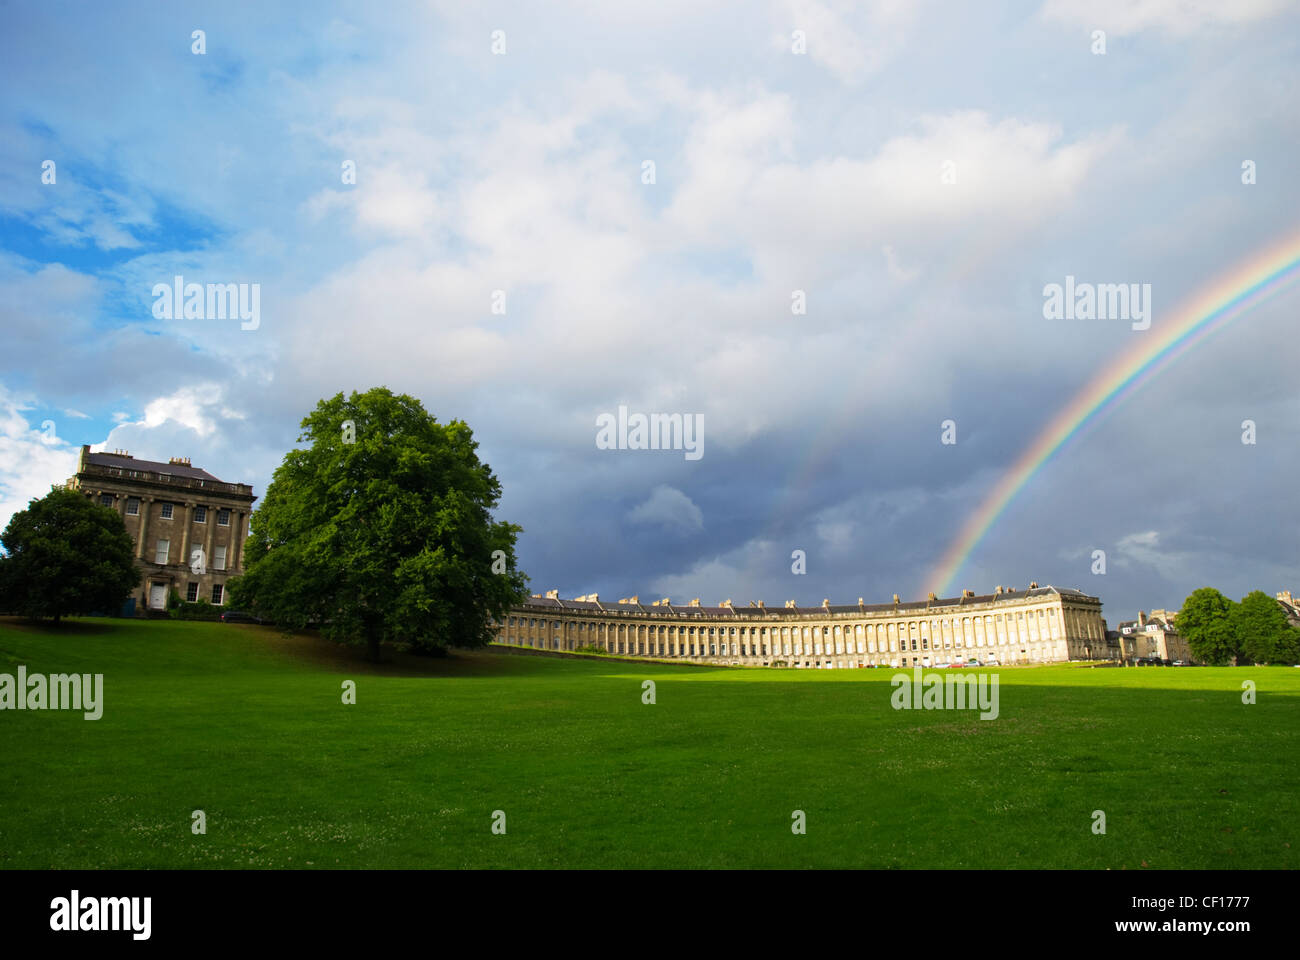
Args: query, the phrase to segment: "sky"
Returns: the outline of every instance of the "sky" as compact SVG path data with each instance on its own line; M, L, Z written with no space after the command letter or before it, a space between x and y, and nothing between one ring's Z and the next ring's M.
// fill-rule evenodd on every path
M261 495L319 399L381 386L417 397L439 421L466 420L504 490L497 517L523 526L517 554L535 592L807 605L921 599L956 535L1043 429L1091 381L1175 319L1177 305L1300 227L1299 9L1280 0L1041 0L1014 3L658 0L651 4L558 0L548 3L4 4L0 54L0 523L73 474L81 444L159 461L176 455ZM1231 596L1300 588L1296 287L1246 313L1145 385L1034 475L956 571L951 592L1054 583L1100 597L1111 625L1213 585ZM1075 281L1151 285L1149 331L1123 317L1048 319L1044 287ZM598 443L598 418L627 413L678 414L702 425L700 456ZM156 290L178 276L195 283L258 285L258 317L162 316Z

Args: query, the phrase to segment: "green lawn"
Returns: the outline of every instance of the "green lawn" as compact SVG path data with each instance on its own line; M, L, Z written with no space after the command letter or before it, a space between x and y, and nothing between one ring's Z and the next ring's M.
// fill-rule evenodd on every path
M54 630L0 618L0 673L104 673L104 717L87 722L79 712L0 711L0 866L15 868L205 867L254 868L460 867L1295 868L1300 804L1300 670L1292 668L1000 668L1000 718L981 722L975 712L892 710L889 670L813 671L701 668L485 652L370 666L350 649L257 626L83 619ZM1258 703L1242 705L1241 680L1257 682ZM341 703L342 680L357 681L357 705ZM191 834L191 811L207 813L207 835ZM807 814L806 836L790 831L794 809ZM657 682L657 704L642 704L644 679ZM1092 811L1107 815L1107 835L1092 834ZM491 833L493 810L505 811L507 833Z

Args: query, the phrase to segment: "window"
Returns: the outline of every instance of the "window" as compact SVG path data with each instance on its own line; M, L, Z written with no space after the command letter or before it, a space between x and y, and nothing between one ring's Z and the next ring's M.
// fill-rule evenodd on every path
M159 539L156 544L155 563L166 565L169 561L169 551L170 541L167 539Z
M207 508L204 506L196 506L194 513L194 522L199 523L206 523L206 516Z
M198 598L199 583L195 582L190 582L187 587L186 602L196 602Z
M114 503L114 497L110 494L102 494L100 497L100 504L105 507L113 507Z
M223 584L215 584L212 589L211 602L215 605L221 605L223 600Z
M133 497L129 497L127 500L126 513L129 515L135 516L139 514L139 510L140 502L139 498Z
M161 507L161 515L162 519L172 519L174 506L171 502L164 502Z
M223 545L214 547L214 560L213 564L215 570L224 571L226 568L226 559L227 547Z
M217 524L221 526L229 526L230 522L230 516L231 510L223 508L217 510Z

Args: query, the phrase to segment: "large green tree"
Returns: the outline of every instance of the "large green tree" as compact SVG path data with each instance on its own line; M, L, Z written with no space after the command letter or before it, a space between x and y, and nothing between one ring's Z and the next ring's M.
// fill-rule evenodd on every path
M118 512L95 503L84 494L67 488L54 488L45 497L31 500L27 509L14 514L1 537L6 555L0 559L0 609L36 618L52 618L56 623L64 616L117 612L133 588L140 583L140 573L134 562L132 541Z
M1259 663L1295 663L1300 649L1300 632L1288 622L1285 612L1277 601L1262 591L1256 590L1244 597L1233 609L1233 623L1239 651L1252 661Z
M1185 600L1176 618L1177 628L1187 639L1190 650L1196 659L1211 665L1223 665L1232 661L1238 654L1237 632L1233 617L1234 603L1214 588L1204 587L1196 590Z
M368 645L371 657L378 660L383 642L406 642L433 653L451 646L480 646L493 639L489 618L502 619L509 607L526 596L527 578L516 568L515 541L521 527L492 519L502 488L488 466L479 461L470 428L461 420L441 424L414 398L379 388L321 401L303 421L299 442L308 446L288 452L253 517L245 555L246 574L230 582L232 605L249 607L285 625L300 627L317 622L331 639Z

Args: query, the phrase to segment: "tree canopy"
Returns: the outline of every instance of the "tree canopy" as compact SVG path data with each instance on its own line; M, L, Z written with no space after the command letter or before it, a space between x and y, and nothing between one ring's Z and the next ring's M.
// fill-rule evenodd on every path
M118 512L95 503L82 492L57 487L44 497L31 500L27 509L14 514L0 539L8 555L0 559L0 609L36 618L52 618L56 623L64 616L117 612L134 587L140 583L140 574L133 558L133 543Z
M515 541L521 527L492 519L502 488L488 466L479 461L470 428L458 419L442 425L414 398L379 388L321 401L303 421L299 442L308 446L287 453L252 520L245 555L246 574L230 582L232 605L248 607L288 627L318 623L327 637L367 645L376 660L383 642L405 642L434 653L450 646L480 646L493 638L489 618L501 619L509 607L526 597L527 578L516 568Z
M1239 652L1233 614L1234 603L1214 588L1204 587L1196 590L1186 598L1176 618L1177 629L1187 638L1188 646L1196 659L1211 665L1223 665L1231 662Z
M1280 604L1264 592L1255 590L1233 607L1233 624L1239 650L1247 658L1257 663L1295 663L1300 652L1300 632L1290 624Z

